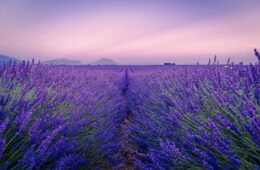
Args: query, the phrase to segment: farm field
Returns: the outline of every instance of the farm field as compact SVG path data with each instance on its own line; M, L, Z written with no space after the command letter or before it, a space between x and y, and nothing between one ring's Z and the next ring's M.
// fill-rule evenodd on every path
M229 62L225 65L218 65L216 60L206 65L181 66L59 66L28 63L24 62L20 64L10 63L0 66L0 169L139 169L143 170L150 169L164 170L171 169L260 169L260 63L252 65L237 65Z
M107 0L0 0L0 170L260 170L260 54L258 50L260 46L260 0Z

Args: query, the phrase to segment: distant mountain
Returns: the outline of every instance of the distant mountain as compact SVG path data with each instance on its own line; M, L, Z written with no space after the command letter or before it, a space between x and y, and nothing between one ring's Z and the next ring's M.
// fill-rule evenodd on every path
M107 58L103 58L101 59L100 59L94 62L90 63L92 65L117 65L117 64L114 60Z
M0 53L0 64L2 64L6 63L10 61L15 62L13 61L17 62L19 62L21 61L15 58L4 55L1 55Z
M71 60L63 58L58 59L50 60L43 62L45 64L62 65L81 65L82 64L81 61L75 60Z

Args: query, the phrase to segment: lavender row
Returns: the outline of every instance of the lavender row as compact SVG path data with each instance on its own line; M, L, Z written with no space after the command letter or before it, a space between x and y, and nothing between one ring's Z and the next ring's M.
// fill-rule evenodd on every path
M129 92L134 122L130 127L132 133L131 142L137 146L137 150L132 159L138 169L186 169L190 168L199 169L256 169L260 167L260 63L247 66L230 64L224 65L218 65L215 59L214 63L206 66L183 66L165 67L161 66L147 67L132 67L129 72L130 82Z
M49 169L72 168L76 169L84 167L93 168L102 168L114 166L119 160L114 156L120 147L116 140L118 137L118 127L123 118L121 115L125 106L124 105L120 91L124 77L124 72L122 68L111 68L60 66L51 66L29 63L24 63L20 64L8 63L0 68L0 169Z
M183 66L165 67L161 66L147 67L132 66L127 68L119 66L86 66L52 66L30 63L15 64L9 63L0 67L0 169L95 169L119 169L133 167L137 169L186 169L190 168L205 169L252 169L259 168L260 162L260 137L259 133L260 127L259 115L260 111L260 64L246 66L233 64L219 65L215 62L206 66Z

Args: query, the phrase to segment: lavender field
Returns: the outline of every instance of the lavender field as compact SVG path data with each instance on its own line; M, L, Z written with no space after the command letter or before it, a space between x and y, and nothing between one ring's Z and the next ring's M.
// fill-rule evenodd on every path
M252 65L236 65L229 62L225 65L218 65L216 60L206 65L182 66L59 66L28 63L15 64L10 62L0 67L0 169L145 169L240 169L260 169L260 63Z

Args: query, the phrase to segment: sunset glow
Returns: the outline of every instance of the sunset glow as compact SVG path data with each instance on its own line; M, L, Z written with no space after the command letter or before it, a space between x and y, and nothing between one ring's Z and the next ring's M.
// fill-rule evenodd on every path
M109 57L123 64L156 64L166 61L175 61L178 63L194 63L198 61L203 63L209 58L217 54L219 60L224 62L230 57L235 61L242 61L246 62L254 60L252 49L260 47L260 14L259 9L260 1L254 0L242 1L227 0L213 1L199 0L195 1L191 0L176 0L150 1L146 0L142 1L121 1L117 0L107 1L102 0L98 1L71 1L67 0L63 1L59 0L55 1L49 0L44 1L36 0L2 0L0 4L0 53L16 56L17 58L26 59L36 58L42 60L63 57L81 60L86 63L102 57Z

